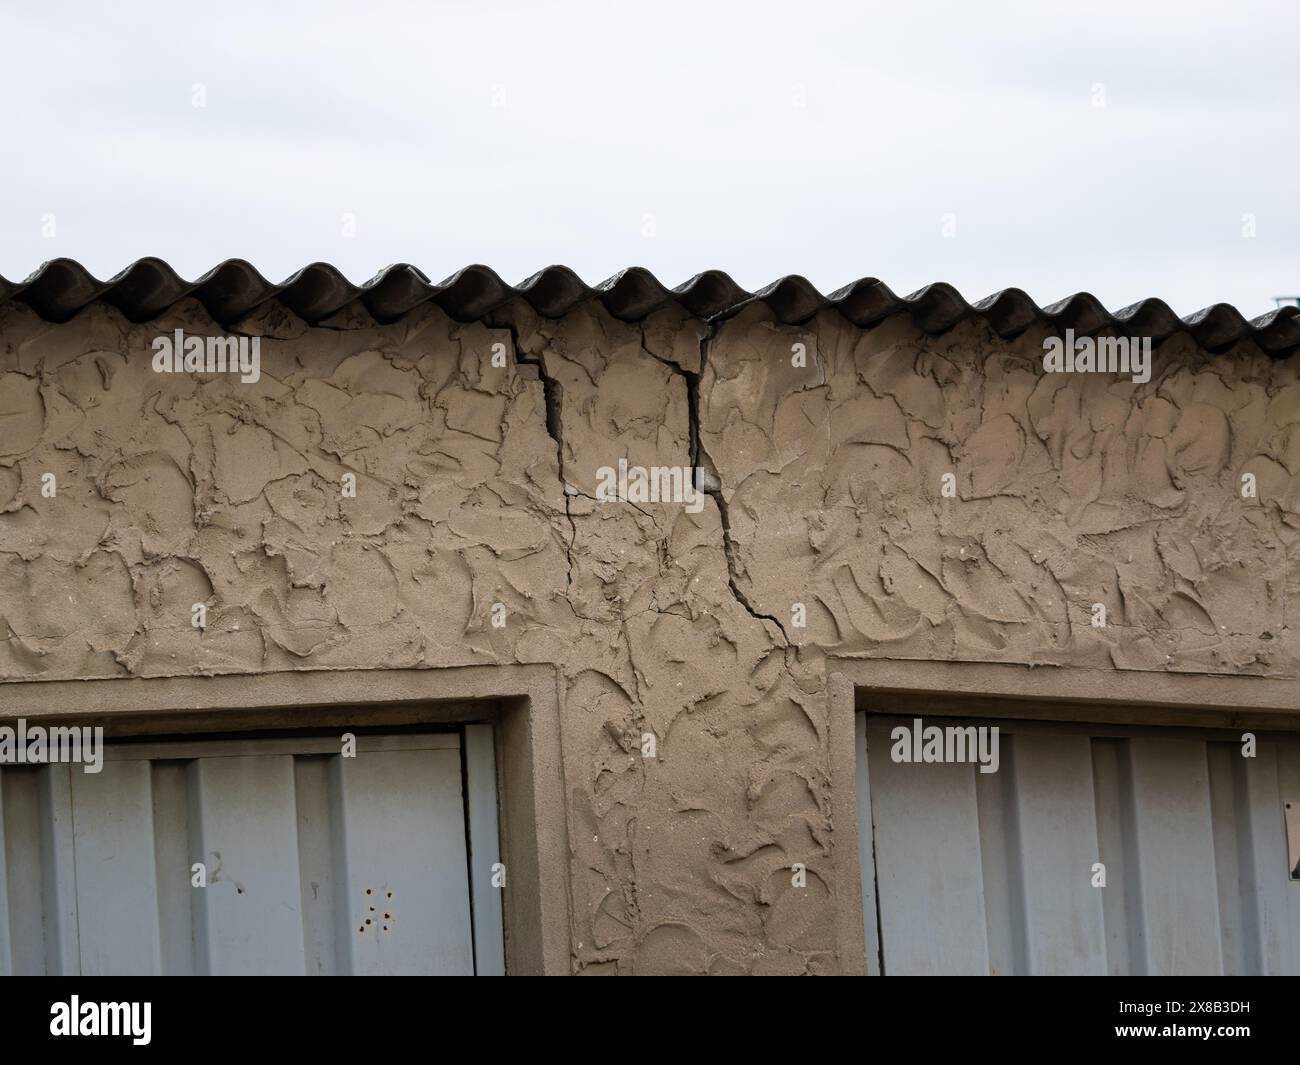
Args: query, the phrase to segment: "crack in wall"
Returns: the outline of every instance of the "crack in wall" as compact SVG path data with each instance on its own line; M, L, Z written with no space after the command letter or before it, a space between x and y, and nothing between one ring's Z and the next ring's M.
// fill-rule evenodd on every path
M705 489L718 506L723 536L723 548L728 570L728 585L736 601L755 619L770 621L776 625L783 638L783 646L788 648L790 644L789 638L780 620L774 615L761 612L755 609L738 585L733 541L727 504L720 488Z
M700 414L700 383L707 369L711 346L717 331L718 319L706 321L706 331L700 342L700 372L689 371L673 361L650 354L683 378L686 384L688 405L688 429L690 440L690 461L696 481L695 488L710 496L718 508L722 532L723 550L728 572L728 584L734 599L749 614L757 620L773 622L781 634L784 647L788 649L791 645L788 634L778 617L757 610L740 588L729 511L716 466L703 448Z
M565 476L565 466L562 419L563 386L547 372L543 355L529 356L523 350L515 323L508 323L504 326L509 330L517 364L534 366L537 370L542 385L546 414L545 421L547 433L555 441L559 476L564 505L565 515L570 527L570 538L566 548L566 589L571 591L573 580L573 551L577 535L576 526L571 511L570 499L575 492Z

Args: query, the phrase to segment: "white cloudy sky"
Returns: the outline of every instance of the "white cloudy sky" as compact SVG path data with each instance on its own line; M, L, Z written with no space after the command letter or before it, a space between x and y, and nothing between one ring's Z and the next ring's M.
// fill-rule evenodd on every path
M751 288L799 272L827 291L861 276L878 276L900 293L946 279L972 300L1014 284L1042 303L1088 289L1113 308L1156 294L1182 315L1222 299L1252 317L1273 308L1273 295L1300 292L1300 6L1293 1L1010 3L729 2L585 3L464 0L418 3L28 3L0 0L0 89L7 104L0 160L0 274L18 280L52 257L74 257L105 278L140 256L157 255L191 278L229 257L245 257L274 281L317 259L331 261L358 283L391 262L410 261L438 281L469 262L484 262L515 283L548 263L567 263L593 284L627 265L646 265L670 286L714 266ZM195 82L206 88L206 108L191 106ZM341 235L343 214L356 216L355 237ZM1256 236L1243 237L1243 215L1254 216ZM955 215L955 236L942 235L946 214ZM42 235L45 215L54 214L55 236Z

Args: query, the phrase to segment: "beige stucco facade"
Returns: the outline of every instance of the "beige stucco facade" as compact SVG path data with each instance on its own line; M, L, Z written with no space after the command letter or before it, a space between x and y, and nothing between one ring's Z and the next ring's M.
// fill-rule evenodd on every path
M261 379L153 372L150 343L161 333L229 334L189 299L150 323L133 323L101 303L58 325L13 302L0 311L0 710L13 714L41 683L110 685L130 679L460 669L485 678L495 666L543 668L556 674L559 805L535 810L563 843L569 968L576 972L822 973L854 968L856 844L850 845L843 728L835 728L832 694L898 662L989 663L1067 671L1081 699L1168 675L1236 679L1241 702L1284 713L1300 672L1300 360L1268 358L1248 340L1212 355L1181 333L1156 346L1152 378L1042 373L1043 325L1002 340L978 317L931 336L900 313L865 331L829 309L798 325L781 324L762 302L708 325L671 304L638 323L619 321L595 301L549 320L518 299L478 322L457 323L429 304L381 326L357 303L313 327L272 301L233 330L261 337ZM704 503L600 501L600 470L622 460L639 467L700 467L713 490ZM473 679L456 698L500 698L500 685ZM227 696L192 711L219 728ZM807 866L807 887L791 888L792 864Z

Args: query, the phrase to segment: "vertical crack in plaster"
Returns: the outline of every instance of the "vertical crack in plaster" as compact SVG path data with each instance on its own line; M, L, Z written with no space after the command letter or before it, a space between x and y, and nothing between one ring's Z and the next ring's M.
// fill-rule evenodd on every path
M683 379L687 390L689 457L697 489L710 496L718 507L730 591L738 604L754 619L773 623L781 635L783 648L787 651L793 646L779 617L756 610L740 587L734 541L732 537L729 510L714 463L703 447L700 416L700 384L706 370L712 342L717 332L717 320L706 322L706 331L700 342L700 372L694 372L669 359L654 354L643 341L642 349ZM516 325L511 323L506 326L510 332L517 363L536 367L542 384L545 403L547 432L555 442L566 517L570 526L570 539L566 547L566 587L572 590L573 550L577 536L576 524L571 514L570 499L574 492L565 475L562 417L563 389L561 384L547 372L544 354L530 355L523 350Z
M570 527L570 538L566 548L566 589L572 589L573 571L573 550L577 537L576 526L571 513L570 502L573 490L565 475L565 464L562 419L563 386L547 372L543 355L530 356L523 351L516 326L508 324L517 363L536 367L542 386L546 412L545 420L547 432L555 442L557 455L558 470L566 518Z

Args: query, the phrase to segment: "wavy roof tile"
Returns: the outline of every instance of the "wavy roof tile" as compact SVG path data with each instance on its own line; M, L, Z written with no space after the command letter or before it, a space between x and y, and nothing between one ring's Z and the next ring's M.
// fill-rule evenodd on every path
M876 278L862 278L825 296L803 277L790 274L753 293L743 289L722 271L708 270L671 289L644 268L631 267L592 287L565 266L550 266L512 287L487 266L470 265L438 284L410 264L390 265L364 285L353 285L337 268L325 263L312 263L279 284L269 282L249 263L233 258L193 281L185 281L163 260L145 257L107 281L99 281L75 260L57 259L46 263L24 282L9 282L0 276L0 302L22 300L48 321L66 321L97 299L115 305L132 321L150 320L184 297L198 298L217 322L232 324L269 299L278 299L306 321L316 323L358 298L379 322L392 321L423 302L433 302L457 320L477 320L513 298L523 298L543 316L558 317L584 300L599 299L614 317L635 322L668 303L676 303L703 320L723 318L756 301L764 303L785 323L802 322L823 308L832 307L861 327L906 310L922 330L937 334L972 316L982 316L999 335L1010 338L1037 321L1087 334L1110 328L1159 340L1178 332L1187 332L1204 348L1219 351L1247 337L1275 358L1300 347L1300 308L1287 306L1250 321L1229 304L1216 304L1181 319L1160 299L1146 299L1112 313L1087 292L1041 307L1020 289L1006 289L971 304L946 282L933 284L901 297Z

